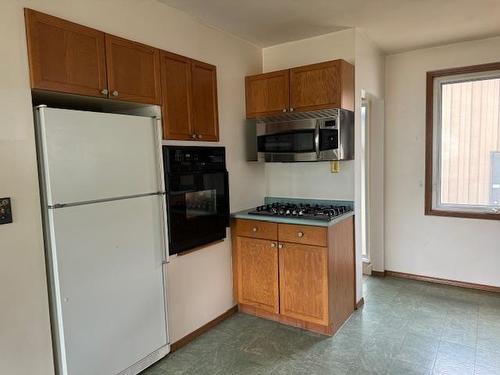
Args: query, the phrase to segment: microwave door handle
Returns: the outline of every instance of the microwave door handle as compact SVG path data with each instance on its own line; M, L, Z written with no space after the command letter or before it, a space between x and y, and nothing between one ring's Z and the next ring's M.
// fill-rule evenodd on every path
M320 157L320 129L319 122L317 122L315 130L314 139L314 144L316 153L318 160Z

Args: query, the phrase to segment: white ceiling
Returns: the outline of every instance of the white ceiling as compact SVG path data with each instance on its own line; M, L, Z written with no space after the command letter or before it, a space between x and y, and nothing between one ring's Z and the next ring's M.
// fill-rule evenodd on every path
M475 39L489 36L500 35L500 0L158 0L161 2L186 12L206 24L233 34L258 46L265 47L286 42L324 34L352 27L362 28L368 36L384 50L389 53L458 41Z

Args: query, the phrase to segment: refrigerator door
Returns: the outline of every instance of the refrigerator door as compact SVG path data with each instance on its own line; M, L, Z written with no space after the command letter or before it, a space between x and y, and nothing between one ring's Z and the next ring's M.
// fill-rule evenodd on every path
M48 249L53 307L53 325L58 356L59 373L66 375L115 375L132 366L168 343L167 334L162 262L164 252L161 219L161 196L144 196L128 199L73 206L48 210L48 220L50 229Z
M43 171L46 199L48 205L75 203L158 192L160 189L158 157L159 147L156 119L145 117L37 107L37 130L40 149L39 155Z

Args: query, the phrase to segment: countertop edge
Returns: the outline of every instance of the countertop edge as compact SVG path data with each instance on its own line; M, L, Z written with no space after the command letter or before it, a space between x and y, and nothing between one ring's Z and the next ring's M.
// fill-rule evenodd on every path
M247 213L253 209L248 210L244 210L232 213L230 215L232 219L239 219L260 221L287 224L304 225L322 227L329 227L334 225L350 217L354 216L354 212L352 211L339 216L332 220L327 222L316 220L306 219L286 218L270 216L263 216L251 215Z

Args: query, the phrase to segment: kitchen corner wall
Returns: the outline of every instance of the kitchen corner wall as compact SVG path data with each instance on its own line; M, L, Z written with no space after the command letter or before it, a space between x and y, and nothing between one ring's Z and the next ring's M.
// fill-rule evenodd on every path
M40 212L33 125L23 13L23 7L28 7L127 38L217 65L220 133L221 144L227 147L227 161L230 177L231 211L258 205L265 194L264 165L247 163L244 151L244 76L261 72L261 49L224 33L202 25L185 14L155 1L115 0L68 1L64 0L3 0L0 15L0 44L2 52L2 64L0 68L0 197L12 196L14 223L0 226L0 374L23 375L29 374L46 375L53 374L52 356ZM169 293L169 317L171 340L175 341L213 319L233 306L230 240L181 257L173 257L168 267Z
M285 43L263 49L263 71L266 72L336 59L343 59L355 65L355 138L356 157L354 161L341 162L341 172L336 174L330 172L329 162L305 163L269 163L265 166L267 196L273 196L355 200L356 221L357 299L362 297L361 237L360 207L361 193L361 159L360 114L361 92L365 90L379 100L383 100L384 92L384 56L375 44L368 39L361 29L347 29L341 31L307 39ZM378 199L383 203L383 176L370 180L370 199ZM371 167L375 170L383 170L383 145L374 143L369 151L378 157ZM383 262L383 238L374 236L373 256L377 263ZM376 207L378 211L370 221L374 226L373 230L383 231L383 207ZM373 121L370 125L373 129L370 134L375 140L383 136L383 121Z
M430 216L424 216L425 136L425 106L426 72L434 70L500 61L500 37L417 50L388 56L386 60L386 118L385 143L386 157L385 170L386 228L385 232L386 254L386 269L402 272L489 285L500 287L500 222L495 220L483 220Z

